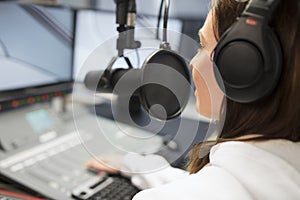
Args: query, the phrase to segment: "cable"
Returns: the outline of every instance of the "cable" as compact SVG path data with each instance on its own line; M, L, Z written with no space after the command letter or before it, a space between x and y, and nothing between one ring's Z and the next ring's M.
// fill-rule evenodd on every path
M169 13L170 1L171 0L162 0L161 3L159 11L157 26L156 39L159 39L159 28L160 24L161 16L162 11L163 3L165 3L164 18L163 27L163 42L167 42L167 29Z
M138 50L139 49L135 49L137 60L137 67L140 67L140 56Z
M168 20L169 14L170 0L165 0L165 7L164 16L163 31L163 42L167 42L167 30Z
M163 27L163 42L167 42L167 29L169 13L170 1L171 0L162 0L161 3L159 11L157 26L156 39L159 39L159 28L160 24L161 16L162 11L163 3L165 4L164 16Z
M159 31L160 23L162 15L162 10L164 2L164 0L161 0L161 2L159 10L158 19L157 24L156 39L159 39Z
M126 62L126 63L131 70L133 68L133 66L130 61L129 58L123 55L122 57L123 57Z

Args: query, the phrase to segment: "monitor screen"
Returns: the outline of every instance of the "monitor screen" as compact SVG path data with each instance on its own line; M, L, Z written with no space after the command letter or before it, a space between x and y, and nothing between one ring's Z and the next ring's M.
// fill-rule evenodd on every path
M107 12L92 10L80 10L77 15L76 30L76 35L74 53L74 79L79 82L84 80L85 74L91 70L104 70L112 57L117 55L116 45L115 43L118 36L115 12ZM153 47L158 48L161 42L161 38L155 41L156 36L157 16L141 15L137 13L135 36L135 39L141 41L142 45L136 53L135 50L127 50L133 52L126 55L130 60L134 67L139 67L143 62L154 50L150 48L145 48L145 41L150 38L152 38ZM82 67L93 51L98 48L107 48L107 46L111 47L102 54L101 53L97 55L97 61L93 63L93 66ZM170 18L168 22L168 29L178 32L182 32L183 24L182 20L174 18ZM123 59L119 59L115 64L118 68L127 68L127 65ZM162 20L160 26L162 28Z
M0 92L12 91L21 89L54 84L65 82L72 81L73 39L73 10L60 8L47 7L25 4L24 5L10 2L1 2L0 5Z

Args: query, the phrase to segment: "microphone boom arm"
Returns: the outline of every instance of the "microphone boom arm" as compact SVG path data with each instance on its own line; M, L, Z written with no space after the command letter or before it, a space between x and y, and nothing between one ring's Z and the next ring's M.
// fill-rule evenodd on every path
M117 6L116 11L116 22L119 26L117 28L118 33L119 31L119 35L117 40L117 44L118 56L123 58L124 54L124 50L127 49L136 49L141 47L141 42L134 39L135 35L134 31L135 27L136 13L136 4L135 0L115 0Z

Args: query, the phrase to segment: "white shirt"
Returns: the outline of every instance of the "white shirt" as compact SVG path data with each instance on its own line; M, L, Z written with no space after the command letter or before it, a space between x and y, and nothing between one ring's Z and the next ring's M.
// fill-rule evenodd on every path
M276 199L280 200L291 199L300 199L300 143L295 143L284 140L270 140L272 141L250 143L240 142L227 142L216 145L211 149L210 156L210 163L195 174L190 175L186 172L182 170L170 167L165 168L157 172L144 174L140 173L131 174L132 182L141 188L149 188L138 193L133 199L136 200L152 200L157 199L172 200L181 199L179 200L208 199L241 199L245 200L250 199ZM148 160L145 156L144 161Z

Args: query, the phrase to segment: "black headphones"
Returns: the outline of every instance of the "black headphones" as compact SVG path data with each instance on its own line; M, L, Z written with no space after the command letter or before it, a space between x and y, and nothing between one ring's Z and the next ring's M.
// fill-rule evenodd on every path
M221 37L214 51L213 60L215 64L214 70L217 81L219 85L229 99L241 103L248 103L256 101L270 94L275 88L280 78L282 63L282 54L280 44L275 34L268 25L274 11L280 0L250 0L238 21L231 26Z

